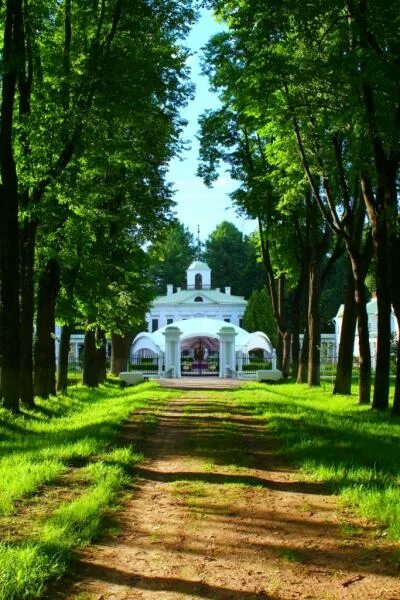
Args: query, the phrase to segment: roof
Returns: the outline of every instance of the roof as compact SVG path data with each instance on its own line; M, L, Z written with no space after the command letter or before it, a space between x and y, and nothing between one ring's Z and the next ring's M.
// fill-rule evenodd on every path
M205 270L209 271L211 270L209 266L205 262L199 261L195 261L189 266L188 270Z
M216 290L209 290L202 289L198 290L182 290L168 295L158 296L153 302L153 307L162 304L173 305L186 304L193 304L202 305L199 303L195 303L193 298L200 296L204 298L205 303L209 302L217 304L240 304L245 305L246 301L243 296L230 295Z
M181 331L181 341L192 338L201 337L209 337L217 339L219 331L223 328L233 329L235 332L235 349L247 352L252 349L258 348L266 350L268 352L272 352L273 348L269 338L262 332L249 333L244 329L232 324L228 324L224 321L216 319L202 318L194 318L185 320L174 322L172 326L165 326L152 333L147 332L143 332L137 335L133 343L133 353L143 348L165 351L165 331L167 327L173 327Z

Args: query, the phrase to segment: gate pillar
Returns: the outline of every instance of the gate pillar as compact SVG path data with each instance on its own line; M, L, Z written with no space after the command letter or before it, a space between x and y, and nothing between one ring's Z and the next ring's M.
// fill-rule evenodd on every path
M171 325L166 328L163 334L165 337L165 376L168 378L181 378L181 350L180 337L182 332L178 327Z
M236 376L235 346L235 341L236 333L233 327L229 326L223 326L218 333L220 344L220 362L219 377L223 378L226 377L231 378Z

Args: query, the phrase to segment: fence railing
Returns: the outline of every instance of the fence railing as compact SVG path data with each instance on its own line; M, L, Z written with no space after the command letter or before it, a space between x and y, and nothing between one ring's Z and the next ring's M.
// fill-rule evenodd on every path
M258 370L271 369L272 367L272 363L270 360L266 360L261 358L251 357L246 355L241 359L241 363L237 360L236 366L236 370L239 371L241 370L244 373L251 374L255 374Z
M163 358L156 356L151 357L130 357L128 364L128 371L139 371L144 374L155 374L159 373L159 371L164 369Z
M164 370L164 363L162 357L153 356L151 357L130 357L128 363L128 371L139 371L147 375L155 375ZM236 370L246 374L254 374L261 369L271 369L272 365L271 361L253 357L245 356L240 361L236 360ZM320 364L320 373L321 377L326 379L335 378L337 369L337 354L328 356L322 356ZM83 357L77 358L71 354L68 360L68 377L71 379L78 379L82 375L83 367ZM192 372L193 358L188 358L184 357L181 362L182 374ZM207 369L201 369L204 371L208 370L210 374L218 373L218 358L207 360ZM359 361L358 357L353 357L353 376L357 377L359 369ZM393 378L396 373L396 362L394 356L390 364L390 374ZM373 355L371 360L373 374L375 369L376 357ZM107 371L110 367L109 361L107 361ZM195 365L198 371L199 366Z

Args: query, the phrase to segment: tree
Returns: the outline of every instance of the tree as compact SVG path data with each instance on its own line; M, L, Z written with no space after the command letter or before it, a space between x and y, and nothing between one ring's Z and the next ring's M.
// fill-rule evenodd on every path
M235 2L215 3L219 15L228 24L228 31L217 38L210 48L215 58L211 70L213 82L224 90L225 98L229 92L243 115L254 119L257 132L270 138L268 159L280 175L290 172L292 179L299 166L303 172L298 181L306 181L312 192L312 199L335 236L343 239L352 264L362 357L360 373L360 401L369 401L370 362L365 305L365 291L364 280L370 254L369 237L365 237L365 247L361 244L365 210L362 200L362 179L360 165L364 164L367 170L371 155L364 144L366 127L354 106L359 100L353 97L357 86L357 56L353 49L346 22L347 8L341 3L318 3L307 5L307 10L290 0L281 3L270 12L255 1L247 0L238 7ZM227 77L232 77L233 71L236 84L234 96ZM229 64L224 70L214 67L222 63Z
M268 290L264 286L264 288L254 290L249 298L243 320L244 328L250 332L261 331L265 333L269 338L273 346L276 347L277 343L277 335L275 322Z
M224 221L218 225L205 242L204 258L212 271L213 287L220 287L231 286L234 294L250 297L253 290L262 284L263 274L257 259L256 250L247 236L243 236L241 232L231 223Z
M164 294L166 293L167 284L171 284L176 287L184 287L186 283L186 271L196 256L197 250L193 235L190 232L188 228L178 221L172 223L158 242L152 246L149 253L151 260L150 275L155 282L159 293Z
M165 176L169 159L178 150L181 121L177 111L191 91L187 83L186 53L180 43L194 17L190 2L141 0L133 5L125 0L113 0L83 5L69 0L32 2L17 0L1 4L3 43L0 130L1 147L0 168L1 179L0 194L0 280L1 284L0 345L2 360L2 393L6 406L16 411L20 394L24 404L33 405L32 371L32 336L34 312L34 284L41 276L36 274L35 253L38 237L43 238L52 221L60 234L68 217L68 209L88 214L91 207L75 205L75 198L81 196L73 181L85 171L86 182L97 183L102 164L109 159L108 167L118 165L121 187L129 181L129 190L139 198L136 189L147 188L148 194L141 193L136 209L143 215L147 212L140 202L155 203L149 214L168 212L171 205L170 193L166 191ZM153 226L153 220L143 218L141 224L144 239ZM54 257L51 251L40 267ZM23 351L19 360L19 340Z

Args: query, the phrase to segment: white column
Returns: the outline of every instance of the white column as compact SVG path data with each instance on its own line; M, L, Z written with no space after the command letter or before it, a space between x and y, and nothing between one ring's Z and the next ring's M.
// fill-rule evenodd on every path
M237 358L238 368L238 372L241 372L243 369L243 351L241 350L237 352Z
M181 347L180 340L181 332L178 327L171 325L166 328L164 333L165 337L165 371L167 377L181 378Z
M236 376L235 351L235 337L237 334L232 326L223 326L218 333L220 344L220 364L219 377L232 377Z
M271 361L272 363L272 370L276 370L277 368L277 358L276 351L274 348L272 351Z
M164 354L165 353L161 352L160 353L158 356L158 373L159 377L162 377L163 369L164 358Z

